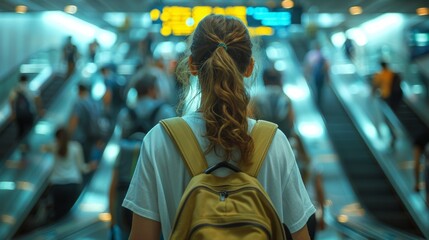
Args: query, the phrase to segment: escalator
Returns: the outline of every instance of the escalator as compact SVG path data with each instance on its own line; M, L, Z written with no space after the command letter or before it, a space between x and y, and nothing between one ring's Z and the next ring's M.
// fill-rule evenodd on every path
M304 63L305 57L310 48L310 39L304 35L305 36L294 36L289 38L289 42L294 51L299 63Z
M17 139L17 125L13 122L7 122L0 132L0 162L5 161L20 144L23 139ZM47 110L53 102L64 85L66 83L64 75L56 74L54 73L43 85L40 90L40 95L43 106Z
M429 132L429 127L408 104L407 102L403 100L398 107L397 111L395 112L397 117L401 123L402 123L406 130L412 140L416 139L420 134Z
M357 196L361 205L376 219L385 224L395 229L419 236L423 236L421 232L390 183L371 151L361 136L344 108L331 88L326 88L325 95L321 107L321 111L325 119L326 128L336 151L341 160L341 164Z

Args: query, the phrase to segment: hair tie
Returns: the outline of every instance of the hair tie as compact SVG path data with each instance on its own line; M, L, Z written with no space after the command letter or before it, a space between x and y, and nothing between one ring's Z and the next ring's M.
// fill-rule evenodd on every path
M226 51L228 49L227 45L223 42L220 42L217 46L217 47L221 47L225 49Z

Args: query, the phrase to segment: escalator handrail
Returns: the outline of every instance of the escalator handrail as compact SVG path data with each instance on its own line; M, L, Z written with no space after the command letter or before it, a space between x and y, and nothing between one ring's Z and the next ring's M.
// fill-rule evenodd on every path
M19 216L11 216L18 220L9 226L4 225L3 227L7 228L5 232L4 231L5 236L0 236L0 238L5 237L3 238L7 239L11 238L18 230L21 226L24 220L28 215L30 211L39 199L43 192L48 186L49 182L49 177L52 173L50 171L53 165L44 160L45 163L43 165L44 167L49 169L49 171L37 172L37 176L41 183L40 185L34 187L33 191L33 195L30 199L29 198L25 207L25 211L22 211ZM66 84L71 85L81 78L76 74L71 76L69 80ZM61 92L67 91L67 87L65 87L60 90L60 95L62 96ZM5 199L9 201L15 201L11 198ZM9 204L11 206L22 207L24 206L17 206L13 204ZM36 155L30 155L28 157L33 157ZM41 157L45 159L44 155ZM5 166L5 172L7 170ZM4 170L3 168L0 170ZM30 171L32 170L27 170Z
M354 113L350 109L352 108L347 106L347 103L343 101L339 90L332 86L332 89L351 120L371 152L381 168L385 174L388 180L404 205L405 206L415 222L418 226L420 231L426 236L429 234L424 227L427 224L420 222L421 219L418 215L418 213L414 213L414 209L412 208L411 203L407 200L409 196L404 193L401 189L407 188L403 180L397 177L399 175L398 171L393 164L389 161L384 161L383 158L384 158L381 154L371 142L366 135L364 131L357 121L354 117ZM379 105L384 113L386 105L382 103ZM330 52L335 47L328 41ZM391 120L397 123L398 120ZM389 116L394 118L395 116Z
M397 231L371 218L366 214L361 216L357 216L345 222L342 222L337 219L340 213L334 213L332 209L342 209L344 206L338 206L338 203L334 201L330 201L332 205L324 205L324 220L337 231L354 239L385 239L385 236L403 236L403 239L410 239L414 238ZM310 158L310 162L314 162L318 158L317 154L313 150L314 146L311 142L307 142L300 133L299 129L296 128L298 124L294 124L295 132L301 140L303 138L303 147L306 155ZM296 57L291 59L296 69L300 69L302 67ZM337 181L348 182L348 179L344 178L344 179L336 177ZM378 231L373 231L374 227L378 229ZM322 127L326 129L324 122ZM296 113L298 115L302 109ZM342 171L338 174L342 175ZM336 154L334 151L332 154Z
M404 96L402 100L411 110L412 108L413 113L415 113L420 120L425 124L428 129L429 127L429 114L427 114L427 110L425 115L423 112L425 110L422 110L416 107L415 104L412 103L409 98L405 97Z
M354 216L351 218L344 220L339 220L330 210L329 205L325 210L326 217L325 218L334 229L343 234L353 239L395 239L414 240L418 238L416 236L412 236L403 232L394 229L381 223L374 219L370 217L362 215L363 216Z
M0 78L0 83L3 84L8 81L15 81L15 80L12 76L16 75L15 74L20 72L20 67L24 64L28 62L36 56L44 53L48 53L51 54L60 51L59 49L55 48L47 48L49 49L40 50L28 56L21 61L21 63L16 66L13 67ZM53 65L53 63L52 63L48 65Z

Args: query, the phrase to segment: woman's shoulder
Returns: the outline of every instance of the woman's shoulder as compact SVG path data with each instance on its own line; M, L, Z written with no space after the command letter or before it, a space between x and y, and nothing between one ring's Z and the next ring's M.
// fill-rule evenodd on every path
M202 118L199 117L198 114L188 114L184 116L182 116L182 118L193 131L200 131L198 130L202 125L203 127L203 122ZM160 122L159 122L148 132L147 137L163 136L167 136L165 131L164 128ZM176 118L178 117L171 117L163 119L163 120Z

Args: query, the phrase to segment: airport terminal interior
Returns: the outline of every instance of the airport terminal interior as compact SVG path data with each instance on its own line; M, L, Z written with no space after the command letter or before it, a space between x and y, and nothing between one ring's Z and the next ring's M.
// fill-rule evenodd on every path
M188 47L188 40L201 19L210 14L230 15L240 19L248 28L252 39L255 67L252 75L247 79L250 99L264 89L264 70L271 69L281 74L281 88L290 102L285 107L293 109L293 123L284 131L294 152L306 189L316 209L316 239L429 239L429 158L429 107L429 2L425 0L341 0L318 1L314 0L201 0L71 0L65 1L37 0L2 0L0 6L0 239L128 239L126 231L121 229L116 213L112 213L112 205L122 200L112 199L112 184L117 176L117 165L124 147L123 130L120 116L124 110L133 109L138 101L138 93L133 84L141 72L151 68L165 82L157 84L158 97L176 109L179 116L195 110L195 102L186 97L180 102L181 85L177 81L175 69ZM63 189L62 201L72 203L61 213L57 212L54 190L61 184L54 184L53 171L57 161L49 147L58 137L58 129L65 128L72 135L82 86L88 90L89 97L101 107L98 122L104 138L90 149L80 141L86 171L80 177L78 192L71 196L69 190ZM397 82L397 91L388 86L391 96L399 90L400 96L395 101L384 97L383 87L376 85L384 64ZM32 121L20 121L17 108L22 92L27 93L25 103L32 107ZM316 83L316 67L324 74L321 83Z

